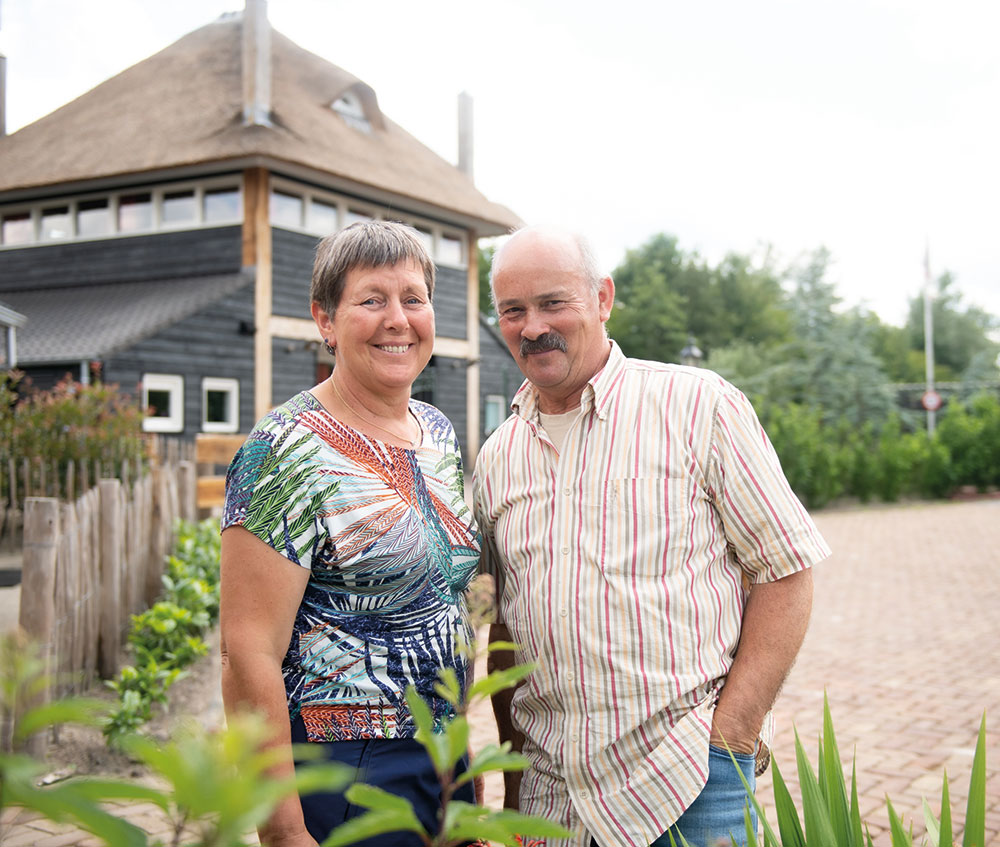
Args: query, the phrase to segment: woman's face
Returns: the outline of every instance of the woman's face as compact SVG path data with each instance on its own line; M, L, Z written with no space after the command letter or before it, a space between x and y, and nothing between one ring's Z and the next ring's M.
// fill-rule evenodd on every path
M413 382L426 365L432 355L435 333L434 313L421 267L413 261L390 266L351 269L346 276L340 302L332 319L314 305L313 314L322 333L336 349L336 368L353 382L355 388L382 394L404 390L408 393Z

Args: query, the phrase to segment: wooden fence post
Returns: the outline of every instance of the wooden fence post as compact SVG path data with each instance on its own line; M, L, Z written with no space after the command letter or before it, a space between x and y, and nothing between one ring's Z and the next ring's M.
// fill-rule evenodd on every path
M101 479L99 483L100 501L100 649L97 673L104 679L112 678L118 672L121 641L122 601L121 539L122 523L120 494L121 482L116 479Z
M186 460L178 463L177 469L179 504L178 516L183 520L192 521L196 520L197 516L196 500L197 480L196 467L193 462Z
M55 602L54 587L60 526L60 508L57 498L32 498L25 500L25 514L19 623L33 641L37 642L45 673L49 674L54 670L52 659L54 648ZM43 756L47 745L47 732L40 732L28 739L25 750L34 757ZM31 705L42 705L50 700L50 692L48 684L39 692L37 701Z

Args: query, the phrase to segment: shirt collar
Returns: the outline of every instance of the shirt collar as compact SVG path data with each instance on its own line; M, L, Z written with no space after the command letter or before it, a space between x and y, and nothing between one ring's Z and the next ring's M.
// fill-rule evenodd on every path
M611 399L612 390L619 380L625 366L626 358L617 344L612 338L610 355L604 367L590 379L584 388L581 400L581 406L584 413L594 411L601 420L605 419ZM537 391L526 379L515 395L511 404L512 411L524 420L537 421L539 413Z

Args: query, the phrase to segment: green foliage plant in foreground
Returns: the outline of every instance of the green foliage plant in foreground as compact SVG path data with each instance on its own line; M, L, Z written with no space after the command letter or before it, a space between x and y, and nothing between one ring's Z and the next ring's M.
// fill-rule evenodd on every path
M812 769L800 740L796 734L796 760L802 800L802 816L801 820L776 761L771 762L777 833L765 817L763 809L751 792L750 796L764 830L762 839L751 829L749 811L745 813L747 847L812 847L816 845L829 845L837 847L872 847L872 840L860 817L857 788L856 766L852 766L852 777L848 794L828 702L825 697L823 734L820 740L817 771ZM985 847L986 773L986 724L984 715L981 722L971 775L962 847ZM924 816L927 834L920 844L932 847L954 847L947 773L944 773L940 819L935 817L928 803L924 799ZM892 847L913 847L914 840L886 797ZM685 843L683 838L678 838L678 846ZM743 778L734 758L733 763Z
M136 663L124 667L117 678L106 683L118 694L119 706L105 722L105 734L111 743L116 743L125 735L138 729L152 718L154 704L167 703L167 691L183 674L183 669L205 655L209 649L203 637L217 623L219 611L219 581L220 535L217 520L197 522L178 521L174 553L168 557L166 570L162 578L164 590L159 600L143 613L134 616L128 642Z
M110 779L75 778L47 786L38 784L46 765L21 752L0 752L0 811L12 806L31 810L52 821L68 823L100 838L109 847L244 847L257 841L250 834L267 819L279 801L291 793L342 790L351 780L353 770L337 763L316 764L305 772L279 780L268 774L282 754L261 744L269 732L262 719L250 715L231 720L225 730L214 732L190 723L181 728L168 743L160 744L137 734L122 736L121 747L157 775L162 788ZM60 723L97 724L106 705L99 700L66 699L33 708L29 705L49 682L35 648L17 632L0 637L0 707L5 726L13 727L8 746L18 747L28 737ZM102 806L109 801L143 802L158 807L169 832L168 842L151 841L147 833ZM312 754L307 744L295 754L304 759ZM0 844L5 840L8 823L0 825Z

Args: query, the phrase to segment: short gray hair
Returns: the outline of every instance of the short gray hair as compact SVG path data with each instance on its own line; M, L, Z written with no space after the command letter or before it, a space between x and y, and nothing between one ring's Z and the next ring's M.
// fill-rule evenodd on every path
M560 230L552 227L544 226L532 226L522 228L513 232L508 240L494 251L491 262L490 275L490 291L492 301L495 309L496 303L493 282L499 263L499 259L507 246L520 235L529 233L559 237L570 240L577 249L579 257L579 270L590 286L592 293L596 295L600 289L601 282L607 275L602 272L591 243L583 234L577 232Z
M418 232L411 227L400 223L383 221L366 221L353 224L321 240L317 246L311 282L310 299L318 304L330 317L334 314L343 294L347 274L352 270L379 268L412 261L422 270L429 295L432 299L435 280L435 266Z

